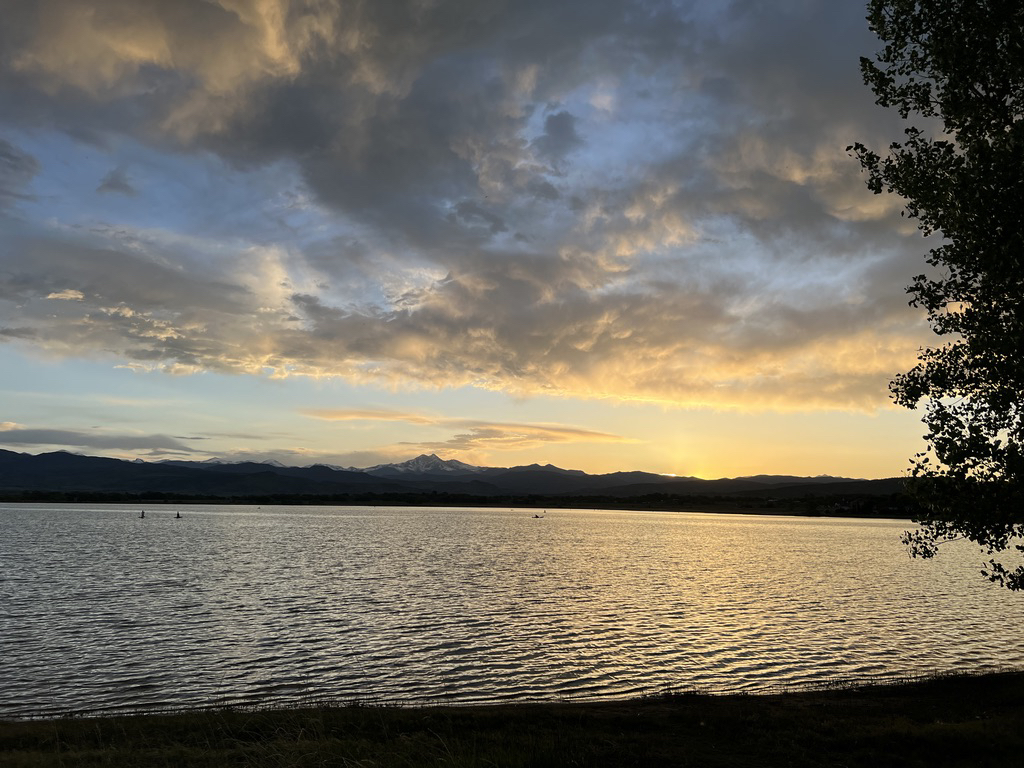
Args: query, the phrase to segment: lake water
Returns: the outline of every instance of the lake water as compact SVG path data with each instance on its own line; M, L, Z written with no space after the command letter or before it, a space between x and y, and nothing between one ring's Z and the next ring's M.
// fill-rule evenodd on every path
M989 585L978 574L981 555L967 545L932 561L911 560L898 540L906 521L569 510L551 510L544 519L533 519L534 510L485 509L208 506L188 505L140 509L111 505L7 505L0 505L0 717L150 709L211 704L292 704L322 699L402 704L522 700L619 698L671 688L755 692L843 679L1024 666L1024 597Z

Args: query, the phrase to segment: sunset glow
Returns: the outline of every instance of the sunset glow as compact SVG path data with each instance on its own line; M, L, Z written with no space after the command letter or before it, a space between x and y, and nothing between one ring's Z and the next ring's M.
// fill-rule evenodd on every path
M771 473L879 477L900 475L921 445L919 416L891 405L886 384L931 341L921 313L908 307L904 286L923 269L925 242L900 214L900 200L870 195L847 144L884 146L901 135L897 116L877 107L859 75L858 58L877 49L860 2L743 3L570 0L556 4L453 2L54 0L0 2L0 407L0 448L34 453L57 450L130 458L246 459L365 466L431 453L479 465L547 464L593 472L632 470L710 477Z

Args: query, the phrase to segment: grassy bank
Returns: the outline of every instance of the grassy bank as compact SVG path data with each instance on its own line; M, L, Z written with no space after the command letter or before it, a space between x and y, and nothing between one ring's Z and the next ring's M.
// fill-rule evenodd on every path
M1024 757L1024 672L945 678L895 685L762 696L670 695L627 702L591 704L568 703L469 707L399 708L351 707L254 711L221 710L189 713L0 723L0 764L11 768L47 766L579 766L951 766L1019 765Z

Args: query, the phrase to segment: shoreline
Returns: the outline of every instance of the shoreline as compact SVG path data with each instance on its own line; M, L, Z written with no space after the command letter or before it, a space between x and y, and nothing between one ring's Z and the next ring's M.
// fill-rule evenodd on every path
M618 701L396 707L359 704L274 709L257 707L39 720L0 720L0 752L9 766L138 765L218 766L234 763L255 766L307 765L382 766L450 765L455 766L648 766L671 765L718 766L881 766L1015 764L1024 750L1024 670L954 674L916 679L764 694L710 694L682 691Z
M760 698L783 696L798 696L913 686L941 681L1018 675L1024 678L1024 667L991 668L975 671L958 671L940 670L901 674L897 673L866 679L836 677L800 683L776 683L766 687L747 690L714 690L700 686L682 687L668 685L627 695L589 698L584 695L559 697L517 698L496 698L492 700L471 700L445 699L409 700L354 696L338 697L310 695L299 700L272 702L213 700L191 704L175 704L103 709L70 709L46 712L26 710L26 714L0 714L0 723L33 722L37 723L101 719L201 715L222 712L282 712L323 709L346 709L361 708L398 710L470 709L564 706L587 708L682 698L726 699L731 697Z

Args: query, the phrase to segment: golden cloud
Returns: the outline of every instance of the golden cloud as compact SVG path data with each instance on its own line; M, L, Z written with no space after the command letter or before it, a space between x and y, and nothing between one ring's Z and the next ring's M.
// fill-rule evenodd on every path
M420 426L428 426L462 431L445 440L401 444L406 451L409 446L417 446L420 451L518 450L553 443L634 443L638 441L623 436L561 424L543 423L510 423L439 417L421 413L369 408L365 409L311 409L300 411L305 415L319 419L333 421L364 421L397 422Z
M84 295L81 291L73 289L67 289L57 292L52 292L45 297L48 299L60 300L79 301L83 300Z
M421 425L432 425L440 423L438 418L411 412L406 412L384 409L307 409L300 412L313 418L330 421L371 421L400 422Z

